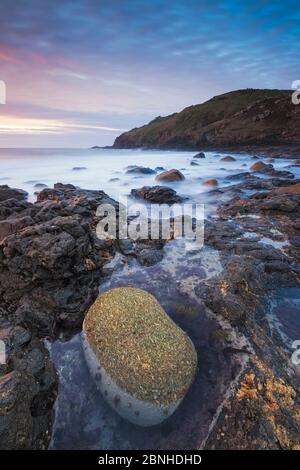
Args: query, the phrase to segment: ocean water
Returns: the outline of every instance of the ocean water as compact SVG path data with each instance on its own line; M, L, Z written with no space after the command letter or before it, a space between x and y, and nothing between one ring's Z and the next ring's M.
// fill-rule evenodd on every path
M231 184L233 183L225 179L228 175L247 171L254 161L250 155L236 155L237 160L233 162L225 162L219 161L224 154L213 152L206 152L206 158L198 160L199 166L191 166L191 161L196 152L162 151L124 150L100 149L0 149L0 183L26 190L29 194L29 199L35 201L34 193L39 190L35 185L40 183L52 187L56 182L69 183L88 189L102 189L114 198L128 195L132 188L155 184L155 175L127 175L125 168L129 165L140 165L154 169L159 166L167 169L176 168L182 171L186 178L184 182L172 183L172 187L182 194L197 200L197 195L209 191L201 183L209 178L217 178L220 186ZM283 159L275 162L274 167L280 169L289 165L290 160ZM75 167L86 167L81 170L74 170ZM293 168L298 171L300 176L300 168Z

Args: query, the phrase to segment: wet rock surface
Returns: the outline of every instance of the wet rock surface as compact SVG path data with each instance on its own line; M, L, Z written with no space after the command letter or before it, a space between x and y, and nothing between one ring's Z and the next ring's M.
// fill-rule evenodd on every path
M52 337L65 330L70 334L81 326L85 310L96 296L103 263L109 252L115 250L108 244L100 244L93 231L93 226L96 222L95 211L101 202L114 202L102 191L91 191L77 190L74 186L57 184L54 189L45 189L39 193L37 203L19 202L9 200L1 202L1 223L0 272L2 305L6 310L8 318L15 323L27 327L41 337L47 336Z
M168 182L181 181L185 179L184 175L178 170L176 169L172 169L163 172L157 175L155 178L156 181L163 181Z
M220 161L225 162L231 162L236 161L236 158L235 158L231 156L225 156L221 158Z
M164 204L162 203L171 204L178 203L184 201L184 198L176 193L176 191L171 188L162 186L154 186L152 187L148 186L144 186L144 187L137 189L131 190L131 196L140 199L153 203Z
M15 189L10 187L6 185L0 185L0 202L11 199L21 200L25 200L27 196L26 192L20 189Z
M200 152L198 153L192 157L194 158L192 159L201 159L205 158L205 154L204 152Z
M156 172L156 171L146 167L134 165L133 165L126 168L126 173L128 174L147 175L155 174Z
M19 436L17 431L8 435L4 446L14 448L42 448L48 444L56 385L54 372L44 347L37 337L50 337L56 341L50 345L51 358L59 374L59 390L51 448L138 449L190 449L197 448L220 449L300 449L299 390L299 369L291 362L292 340L298 339L300 306L299 268L300 252L300 207L299 182L292 173L268 166L262 170L227 174L225 187L221 185L207 193L217 212L205 221L205 247L194 244L183 246L177 239L166 243L153 240L134 242L127 240L104 242L95 238L96 210L101 201L117 204L103 192L82 190L72 185L57 184L53 189L42 189L35 204L26 201L25 196L5 188L0 199L0 273L1 289L0 334L5 336L7 328L20 328L21 333L13 334L14 347L21 343L21 353L13 351L10 368L0 369L0 410L8 395L15 398L11 413L1 415L0 432L21 427L16 410L30 422L32 400L40 418ZM171 317L191 338L201 361L193 384L181 406L165 423L143 431L118 417L99 396L88 372L83 356L79 334L66 343L56 339L62 334L70 337L80 329L85 312L98 294L99 284L101 293L112 287L125 286L139 287L152 293ZM19 363L20 357L24 359L26 375ZM23 387L27 387L23 402L20 398Z
M134 424L142 426L151 426L159 424L173 414L183 399L193 380L197 365L197 357L195 349L190 339L168 316L155 297L145 290L131 287L111 289L99 296L88 311L83 324L83 346L88 366L97 387L105 399L117 413Z
M0 317L0 339L5 345L6 359L5 364L0 365L0 449L45 449L49 446L54 415L53 407L56 396L57 386L57 376L47 350L40 340L33 336L31 332L19 326L14 326Z
M220 276L211 283L196 287L196 294L215 313L227 319L234 328L244 334L250 342L253 352L249 357L249 362L230 400L226 403L214 428L206 442L206 449L299 449L300 424L299 419L299 378L297 371L291 360L293 334L286 327L291 321L295 328L295 315L281 303L277 310L270 308L270 301L279 289L299 288L299 231L298 227L300 200L296 190L290 189L289 181L276 181L268 183L274 188L267 192L257 192L248 197L238 196L220 206L217 221L208 222L205 233L207 244L220 250L224 269ZM284 308L289 317L282 322L282 312ZM245 178L245 188L249 187ZM293 308L297 310L297 302ZM274 319L275 327L270 318Z
M103 203L113 205L118 211L118 204L102 191L83 190L70 185L63 185L59 183L52 189L46 188L39 193L35 204L23 201L9 199L0 203L0 237L2 241L0 247L0 275L1 285L0 292L3 306L10 321L29 328L41 337L56 337L60 334L70 335L81 329L85 311L97 296L99 283L103 277L102 270L103 266L120 247L116 240L99 240L95 232L96 224L100 219L96 215L97 207ZM140 256L139 252L145 248L137 242L132 249L132 256ZM161 244L152 242L145 247L150 248L161 248ZM10 289L13 284L14 290Z

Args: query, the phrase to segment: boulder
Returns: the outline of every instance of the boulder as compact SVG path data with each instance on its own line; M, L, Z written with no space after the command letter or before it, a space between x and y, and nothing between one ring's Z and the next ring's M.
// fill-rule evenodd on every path
M170 182L177 181L181 181L185 179L184 175L178 170L176 169L172 169L163 172L157 175L155 179L157 180L155 181L166 181Z
M98 219L95 212L100 203L113 203L118 209L118 204L112 200L102 191L93 191L78 189L71 185L60 184L55 185L54 189L47 188L39 192L38 201L34 204L22 200L10 199L0 202L0 264L1 306L9 312L10 320L14 323L21 324L29 329L39 337L47 336L56 337L62 333L68 336L81 328L85 312L97 296L99 283L102 276L101 270L109 256L115 252L115 241L99 240L94 233Z
M153 169L141 166L133 165L131 165L126 168L126 173L128 174L147 175L155 174L156 173Z
M205 158L205 156L204 152L200 152L193 156L194 159L198 159L201 158L201 159Z
M90 307L83 324L83 346L88 366L98 388L106 400L122 417L135 424L142 426L151 426L161 423L173 413L183 399L193 380L197 365L197 354L190 339L169 317L154 297L142 289L124 287L112 289L99 296L95 303Z
M237 160L233 157L231 156L225 156L221 158L220 161L230 162L235 161Z
M163 186L155 186L151 187L149 186L145 186L138 189L132 189L131 194L133 197L143 199L152 203L156 203L161 204L165 203L168 204L172 204L181 202L185 199L178 195L177 195L176 191L171 188Z
M84 166L77 166L72 168L73 171L78 171L85 170L88 168Z
M8 236L14 233L23 228L34 224L34 222L32 218L28 216L23 216L25 217L13 217L7 218L3 220L0 220L0 243Z
M0 201L4 201L10 199L24 200L26 199L28 194L27 192L20 189L10 188L9 186L5 185L0 185Z
M205 186L215 187L218 186L218 181L215 179L209 179L205 181L202 184Z

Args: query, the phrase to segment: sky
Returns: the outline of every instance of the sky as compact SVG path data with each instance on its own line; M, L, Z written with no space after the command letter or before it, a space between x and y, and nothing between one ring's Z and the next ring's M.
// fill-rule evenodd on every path
M245 88L276 88L289 89L294 80L300 79L300 12L299 3L293 0L253 1L179 0L0 0L0 80L6 84L6 104L0 104L0 147L89 147L93 145L111 145L116 137L125 130L140 126L159 115L167 115L230 90Z

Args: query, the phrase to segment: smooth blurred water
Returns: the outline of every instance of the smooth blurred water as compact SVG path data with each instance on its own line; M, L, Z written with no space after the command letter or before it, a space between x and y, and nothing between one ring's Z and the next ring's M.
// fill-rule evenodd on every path
M34 192L41 189L33 187L39 182L51 187L55 182L70 183L88 189L102 189L111 196L115 198L129 194L131 189L146 185L155 185L155 175L127 175L125 168L129 165L140 165L154 169L157 165L167 169L176 168L182 171L186 178L183 182L172 183L172 187L182 195L194 196L208 190L201 183L207 178L217 178L220 186L231 184L225 177L231 174L247 171L255 161L249 155L238 155L235 162L220 162L221 157L225 155L214 152L206 152L206 158L197 160L199 166L190 165L193 156L195 152L125 150L98 149L0 149L0 183L26 190L30 196L30 201L35 199ZM285 159L275 161L274 167L280 169L291 163ZM86 167L86 169L75 171L73 167ZM111 182L111 178L119 178Z

